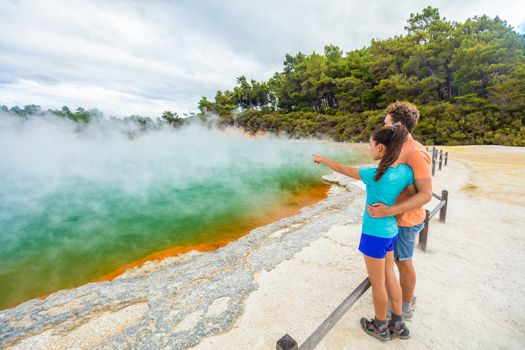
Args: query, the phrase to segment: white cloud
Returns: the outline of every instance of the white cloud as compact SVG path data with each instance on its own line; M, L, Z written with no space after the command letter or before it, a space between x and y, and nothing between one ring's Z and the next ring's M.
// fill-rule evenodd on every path
M45 106L59 107L64 104L73 105L95 105L104 110L124 114L133 109L133 113L159 114L166 109L184 111L195 109L198 98L203 94L211 94L216 90L234 83L238 71L257 72L265 69L257 61L237 54L221 43L215 42L192 28L182 26L176 30L169 32L160 24L145 16L136 8L123 8L117 4L109 8L103 4L76 3L72 5L65 3L48 2L35 6L24 3L10 3L4 6L0 23L0 41L2 48L0 55L4 83L0 88L1 102L11 104L39 103Z
M213 97L217 89L228 89L234 85L236 77L242 74L259 80L268 78L280 69L285 53L322 51L325 44L336 44L346 51L367 46L372 38L385 38L400 34L411 12L418 12L427 5L438 7L442 16L459 21L477 15L499 16L517 28L525 24L525 13L519 1L418 1L414 0L401 2L349 0L315 1L311 0L273 1L243 1L239 0L198 2L190 1L164 2L118 1L114 2L92 1L0 1L0 103L22 105L35 103L54 108L64 105L94 107L120 115L134 114L158 115L167 109L185 112L196 107L199 96Z
M133 94L122 91L111 89L98 85L89 85L85 83L81 85L65 82L54 84L41 83L37 81L21 79L14 84L8 85L8 89L2 92L2 103L9 105L25 105L18 102L21 96L30 96L30 102L37 105L60 109L61 106L68 106L72 108L81 107L88 109L96 108L101 109L106 113L113 115L129 116L133 114L144 115L151 115L152 110L158 112L154 115L159 116L164 110L177 110L185 107L185 111L194 107L186 103L186 100L151 98L144 97L138 94Z

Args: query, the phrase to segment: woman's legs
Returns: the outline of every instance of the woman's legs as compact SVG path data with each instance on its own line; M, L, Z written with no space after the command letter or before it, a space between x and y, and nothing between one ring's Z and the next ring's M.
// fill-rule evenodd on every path
M386 255L385 260L385 271L386 287L389 299L390 299L392 307L392 312L397 315L402 315L402 292L401 288L394 271L394 256L393 251L389 251Z
M391 301L392 311L392 317L389 326L390 337L393 338L408 339L411 335L409 330L402 318L402 290L394 272L394 255L392 251L386 253L385 262L385 275L387 292Z
M385 258L380 259L371 257L365 255L364 257L369 279L372 287L372 291L375 314L375 319L382 321L386 320L388 298L385 286Z

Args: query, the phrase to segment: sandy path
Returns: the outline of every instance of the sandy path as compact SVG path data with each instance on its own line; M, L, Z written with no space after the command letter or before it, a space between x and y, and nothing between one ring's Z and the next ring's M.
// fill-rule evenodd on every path
M525 253L524 169L525 165L525 149L494 146L473 146L469 147L447 147L450 154L449 165L434 178L434 192L449 190L447 224L431 221L427 252L416 251L415 262L418 273L418 302L413 321L408 322L413 335L408 341L396 340L383 344L365 335L359 328L358 321L361 316L372 316L371 293L367 292L337 324L317 348L330 350L375 348L416 349L428 348L461 349L525 348L525 300ZM274 349L276 340L287 332L301 344L366 275L362 258L356 249L359 237L359 224L338 224L332 226L321 238L269 272L264 271L255 278L260 287L247 298L244 312L234 329L224 334L205 339L192 349Z

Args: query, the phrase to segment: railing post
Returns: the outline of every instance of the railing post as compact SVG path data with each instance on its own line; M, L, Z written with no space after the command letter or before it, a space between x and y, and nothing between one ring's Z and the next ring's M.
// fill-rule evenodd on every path
M446 221L446 216L448 201L448 191L446 190L442 190L442 194L441 195L442 199L441 200L445 202L444 206L440 209L440 213L439 220L440 222L445 223Z
M440 172L442 170L442 166L443 156L442 150L440 151L439 160L439 168Z
M427 240L428 236L429 225L430 219L429 214L429 210L425 210L426 215L424 223L424 227L422 231L419 234L419 247L422 251L426 251Z
M433 155L432 160L432 176L435 176L435 159Z
M282 337L282 338L278 340L276 346L276 350L298 350L298 344L292 337L287 334Z
M448 158L448 152L446 152L445 155L445 161L444 165L447 166Z

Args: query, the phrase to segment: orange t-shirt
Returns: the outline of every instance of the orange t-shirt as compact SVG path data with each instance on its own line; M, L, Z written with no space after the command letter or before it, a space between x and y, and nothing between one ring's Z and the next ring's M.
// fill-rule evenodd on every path
M422 179L431 179L431 158L423 145L409 136L409 140L406 141L402 148L398 161L399 163L408 165L412 168L415 180ZM396 216L398 226L413 226L422 223L425 219L425 213L424 208L420 207ZM405 189L399 196L396 201L396 203L402 202L406 200L410 197Z

